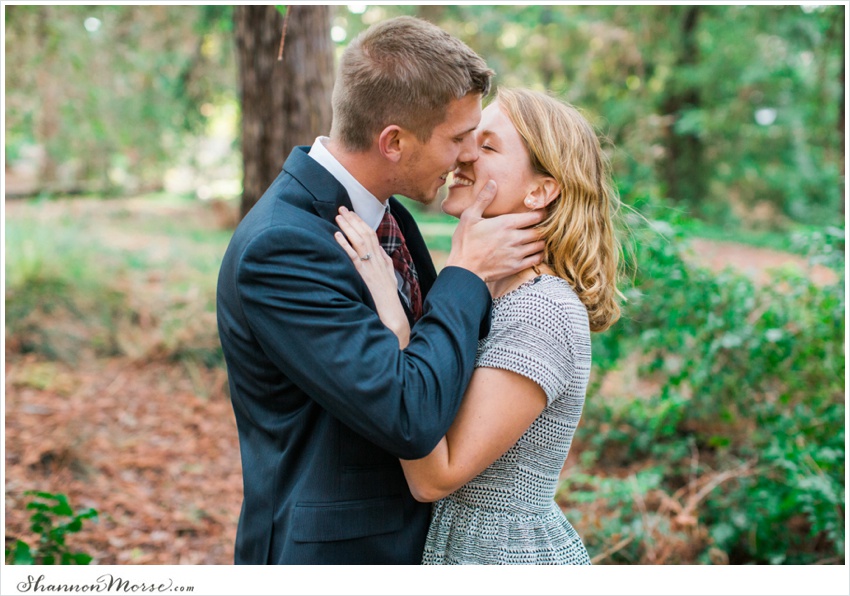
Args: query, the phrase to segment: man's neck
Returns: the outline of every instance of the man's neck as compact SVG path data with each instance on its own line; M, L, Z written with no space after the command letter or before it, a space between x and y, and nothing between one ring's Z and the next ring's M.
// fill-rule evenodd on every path
M329 153L365 188L383 203L386 203L392 192L386 181L386 164L379 164L371 151L355 152L347 150L331 138L325 146Z

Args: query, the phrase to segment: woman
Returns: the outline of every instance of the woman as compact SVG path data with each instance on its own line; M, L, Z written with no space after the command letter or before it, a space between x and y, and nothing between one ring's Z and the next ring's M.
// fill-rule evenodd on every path
M591 365L590 332L606 330L619 316L617 281L620 250L611 225L617 198L611 183L608 163L591 125L572 107L533 90L502 90L484 111L476 134L479 150L478 160L457 167L442 210L458 218L489 180L495 180L498 190L484 216L542 208L548 217L538 226L546 244L543 265L488 285L494 300L491 332L479 345L476 367L454 424L429 456L419 460L401 462L412 493L419 501L435 501L422 563L428 564L590 564L590 560L581 539L554 502L555 491L582 409ZM336 236L369 286L383 323L397 334L402 350L407 344L410 331L399 298L390 258L361 260L357 254L383 254L373 232L351 213L343 212L337 220L348 239Z

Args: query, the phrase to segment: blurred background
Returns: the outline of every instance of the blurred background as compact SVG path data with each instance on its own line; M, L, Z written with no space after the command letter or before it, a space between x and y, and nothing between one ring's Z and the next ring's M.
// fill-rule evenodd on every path
M686 6L395 6L290 6L282 49L283 6L4 6L5 92L4 182L5 302L5 537L7 562L230 564L241 497L239 450L215 319L215 285L220 261L234 227L277 174L291 148L328 132L335 60L348 41L374 22L405 13L428 19L467 42L497 72L496 84L548 90L582 109L604 138L624 207L620 212L626 269L624 316L611 330L595 336L593 374L579 431L563 473L558 500L597 564L842 564L845 560L845 6ZM439 266L447 254L455 221L439 212L439 203L427 209L411 203Z

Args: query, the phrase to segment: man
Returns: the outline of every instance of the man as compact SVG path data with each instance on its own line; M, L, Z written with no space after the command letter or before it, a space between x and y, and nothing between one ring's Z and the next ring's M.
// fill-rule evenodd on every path
M445 269L438 276L414 220L391 194L396 193L429 203L457 163L477 160L478 151L472 132L480 120L481 98L489 91L491 72L481 58L458 40L425 21L404 17L375 25L350 44L341 60L333 98L334 117L330 138L318 138L312 148L297 147L286 161L281 174L239 225L224 256L218 284L218 320L240 440L245 496L236 539L236 564L419 564L428 525L430 506L416 502L408 491L398 459L416 459L429 453L450 426L471 374L478 340L489 328L490 297L483 279L497 279L539 262L542 244L528 227L540 222L537 214L485 220L480 216L492 193L461 219ZM333 235L339 207L351 209L400 247L398 285L413 325L409 347L400 352L397 339L379 320L369 291Z

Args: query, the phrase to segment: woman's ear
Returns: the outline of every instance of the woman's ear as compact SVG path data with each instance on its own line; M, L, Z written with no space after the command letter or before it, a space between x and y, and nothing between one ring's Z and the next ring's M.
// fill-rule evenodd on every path
M381 131L378 141L378 147L383 157L397 164L402 159L402 141L403 131L398 125L390 125Z
M526 207L532 210L540 209L546 207L560 195L560 188L556 180L548 175L540 178L534 188L529 192L524 201Z

